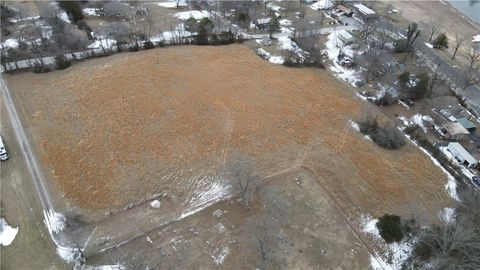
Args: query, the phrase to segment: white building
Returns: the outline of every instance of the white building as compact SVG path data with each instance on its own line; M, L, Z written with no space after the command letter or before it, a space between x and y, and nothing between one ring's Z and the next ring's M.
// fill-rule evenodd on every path
M472 167L477 165L478 161L473 157L464 149L462 145L457 142L452 142L448 144L447 149L457 160L467 167Z
M377 15L374 11L362 4L354 4L354 8L357 10L356 15L358 15L359 18L365 22L368 21L377 19Z

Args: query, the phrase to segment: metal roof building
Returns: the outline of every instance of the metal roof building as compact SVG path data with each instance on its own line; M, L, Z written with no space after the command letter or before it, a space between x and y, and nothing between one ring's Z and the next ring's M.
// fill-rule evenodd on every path
M473 157L464 149L462 145L457 142L452 142L448 144L447 149L457 160L468 167L471 167L477 165L478 161Z

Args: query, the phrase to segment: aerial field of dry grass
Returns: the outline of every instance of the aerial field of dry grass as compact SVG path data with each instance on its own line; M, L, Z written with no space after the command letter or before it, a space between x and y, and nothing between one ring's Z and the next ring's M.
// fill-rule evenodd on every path
M230 152L239 151L257 157L259 174L266 176L304 165L310 169L344 208L379 214L387 211L408 214L410 204L425 211L437 209L450 199L443 189L447 179L429 159L412 145L408 144L400 150L392 151L381 149L348 127L348 120L358 118L364 105L354 97L349 87L339 82L326 71L310 69L294 69L271 64L258 57L244 45L232 45L219 47L202 47L190 46L165 48L139 52L118 54L107 58L100 58L77 64L66 70L43 74L28 73L5 76L12 90L15 101L34 140L40 157L56 188L70 202L87 209L112 209L141 201L156 194L164 194L179 202L190 202L221 179L217 173Z

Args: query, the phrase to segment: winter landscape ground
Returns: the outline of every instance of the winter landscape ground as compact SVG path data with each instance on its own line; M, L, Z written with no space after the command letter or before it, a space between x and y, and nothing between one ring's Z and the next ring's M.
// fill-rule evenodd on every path
M475 270L480 268L480 212L477 207L480 202L480 124L478 120L480 89L480 37L477 23L464 16L444 0L433 2L347 1L162 1L33 1L0 3L1 20L0 137L8 152L9 160L1 147L0 269L126 270L131 269L335 269L411 270L450 269Z

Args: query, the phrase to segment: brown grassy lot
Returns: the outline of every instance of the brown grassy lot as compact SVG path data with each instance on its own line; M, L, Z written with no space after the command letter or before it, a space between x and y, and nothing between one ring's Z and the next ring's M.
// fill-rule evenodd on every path
M348 120L359 117L363 106L361 102L353 97L351 89L335 79L325 71L310 69L294 69L270 64L258 57L245 46L234 45L219 47L175 47L123 54L91 60L75 65L67 70L44 74L29 73L6 76L26 125L33 137L44 165L59 192L76 205L91 209L119 208L157 194L165 193L180 202L184 201L209 188L228 153L234 150L250 154L258 158L258 171L264 176L305 165L310 168L344 208L379 214L387 211L408 214L413 207L416 214L433 213L449 199L444 191L445 177L425 155L409 144L397 151L385 150L363 139L361 135L348 127Z

